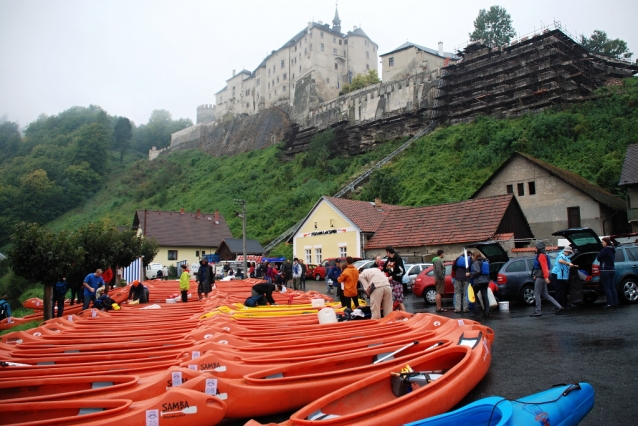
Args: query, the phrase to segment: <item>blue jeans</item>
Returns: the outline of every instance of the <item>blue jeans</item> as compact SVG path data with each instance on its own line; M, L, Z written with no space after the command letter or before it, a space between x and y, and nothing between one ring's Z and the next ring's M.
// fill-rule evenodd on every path
M95 293L91 293L87 295L88 294L84 293L83 298L83 306L82 310L86 310L89 306L92 301L95 301L96 297Z
M609 305L619 305L617 290L613 284L613 279L615 274L615 270L601 270L600 273L600 280L606 295L607 303Z

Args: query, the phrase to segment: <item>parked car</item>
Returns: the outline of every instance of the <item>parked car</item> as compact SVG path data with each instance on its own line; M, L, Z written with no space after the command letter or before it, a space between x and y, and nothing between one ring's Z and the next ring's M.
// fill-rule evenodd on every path
M367 259L365 260L361 260L357 261L353 264L356 269L362 269L364 270L369 268L375 266L375 261L373 260Z
M306 264L306 276L307 280L309 277L310 279L314 278L314 271L317 266L316 264Z
M157 272L161 270L164 270L164 266L160 263L151 263L146 266L145 273L146 279L155 279L157 276Z
M620 301L624 303L638 303L638 245L632 243L616 246L615 267L615 273L613 283L616 287ZM600 283L600 273L598 260L594 260L592 267L592 276L591 281L587 284L587 288L600 294L604 296L604 291ZM610 236L613 242L617 243L616 236Z
M345 261L345 257L340 258L328 258L322 261L321 264L316 267L313 272L314 277L317 281L326 279L325 278L327 268L333 263ZM357 257L353 257L354 261L362 260L361 258Z
M429 266L421 271L416 278L412 290L413 294L418 297L422 297L427 304L436 304L436 292L433 266ZM445 270L445 284L444 297L451 298L454 294L454 289L451 278L452 262L444 262Z
M498 272L496 281L499 291L499 297L504 300L517 300L527 305L534 305L535 301L534 296L534 281L532 277L532 273L535 256L524 256L526 257L511 258L507 263L503 264ZM549 256L552 267L557 254L557 252L546 253ZM554 286L551 282L548 286L548 291L554 293Z
M415 281L419 273L430 266L432 266L432 263L417 263L415 264L406 264L404 265L406 273L405 274L402 281L404 289L404 293L412 289Z

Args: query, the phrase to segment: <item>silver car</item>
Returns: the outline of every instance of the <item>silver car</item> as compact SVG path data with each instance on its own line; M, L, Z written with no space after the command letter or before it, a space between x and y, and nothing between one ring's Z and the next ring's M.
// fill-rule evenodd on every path
M406 273L403 277L402 282L403 282L404 292L411 290L414 283L416 279L420 272L426 269L432 265L432 263L415 263L413 264L406 264L404 265Z

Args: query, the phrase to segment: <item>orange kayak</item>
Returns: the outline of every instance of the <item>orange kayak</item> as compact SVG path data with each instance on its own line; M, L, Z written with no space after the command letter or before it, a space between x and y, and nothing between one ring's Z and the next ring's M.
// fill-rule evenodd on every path
M155 424L164 426L188 424L190 426L215 424L223 420L225 409L224 401L207 394L179 387L172 387L160 396L142 401L136 402L126 399L73 399L69 400L4 404L0 404L0 417L4 425L28 425L32 426L89 424L94 425L134 425Z

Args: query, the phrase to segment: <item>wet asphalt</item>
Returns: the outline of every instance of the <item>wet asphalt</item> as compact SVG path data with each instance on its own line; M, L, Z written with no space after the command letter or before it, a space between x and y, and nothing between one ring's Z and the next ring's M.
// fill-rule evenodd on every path
M464 399L458 407L489 396L498 396L514 399L544 390L556 384L578 382L589 382L596 392L594 408L580 424L584 426L615 425L638 425L638 309L638 305L622 305L616 310L603 309L604 299L589 306L577 306L556 316L552 304L544 303L542 317L529 317L534 308L510 300L510 311L493 311L490 318L475 317L453 313L452 299L444 299L444 307L449 311L440 315L454 318L471 318L492 328L495 334L491 366L486 376ZM410 312L435 312L434 306L426 304L423 299L415 297L412 293L407 293L405 299L406 309ZM325 294L325 284L308 280L306 290L314 289ZM291 413L259 419L262 423L284 421ZM247 419L240 421L225 421L220 424L226 426L243 425Z

